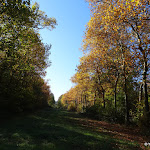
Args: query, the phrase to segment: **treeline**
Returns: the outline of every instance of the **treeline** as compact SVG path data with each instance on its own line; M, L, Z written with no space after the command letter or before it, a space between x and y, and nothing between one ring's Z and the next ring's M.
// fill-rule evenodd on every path
M150 15L149 17L150 9L150 5L148 0L109 0L88 0L91 10L91 18L87 25L83 42L82 49L84 56L80 59L80 63L77 67L77 72L71 79L75 86L62 96L61 103L64 107L70 110L75 110L79 112L83 112L92 117L99 119L123 123L140 123L147 127L150 125L149 99L150 89L149 67L150 49L150 32L149 28L150 24Z
M40 36L38 32L39 30L44 28L51 29L55 28L56 24L56 20L54 18L50 18L43 12L39 10L39 5L36 3L31 6L30 0L1 0L0 5L0 110L19 112L27 110L32 110L46 106L47 106L51 98L52 92L51 94L50 88L43 78L45 74L45 70L50 64L48 57L50 53L49 51L51 46L43 43Z

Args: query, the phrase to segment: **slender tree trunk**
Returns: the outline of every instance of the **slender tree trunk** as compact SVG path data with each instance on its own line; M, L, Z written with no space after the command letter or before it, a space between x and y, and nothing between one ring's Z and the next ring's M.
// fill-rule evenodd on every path
M96 80L97 90L98 94L98 98L102 97L101 96L101 92L99 88L100 83L99 82L100 82L99 79L100 80L98 75L98 80L97 82Z
M125 123L128 124L129 122L129 106L128 97L127 84L127 80L125 76L124 78L124 83L125 81L124 85L125 99L125 112L126 110L125 117Z
M148 99L147 84L147 70L148 72L147 60L145 51L142 47L140 43L139 48L143 55L144 64L143 68L144 66L143 73L143 81L144 91L144 95L145 109L146 112L149 112L149 106Z
M122 55L123 65L123 71L124 83L124 87L125 101L125 124L129 124L129 108L128 95L127 82L126 71L125 58L124 54L124 50L121 44Z
M86 93L84 97L85 99L85 107L87 107L87 98Z
M136 29L135 29L133 25L131 25L131 27L137 36L138 37L139 45L139 49L143 55L144 66L143 73L143 79L144 91L144 95L145 109L146 112L149 112L149 106L148 99L147 84L147 76L146 78L148 69L147 62L147 57L145 51L142 46L142 41L139 34Z
M140 86L139 93L139 102L143 101L142 100L143 90L143 82Z
M119 78L119 72L117 78L115 82L114 95L114 105L116 109L117 107L117 97L116 99L117 95L117 86Z
M76 108L77 104L77 98L74 102Z
M117 100L116 95L117 97L116 88L115 86L114 93L114 105L116 110L117 106Z
M81 93L81 101L82 111L83 113L83 98Z
M103 101L104 109L106 107L105 96L105 91L103 89L102 92Z
M149 107L148 98L147 85L147 73L148 69L146 57L144 52L144 64L143 77L144 93L144 97L145 107L145 111L148 112L149 112Z
M98 77L98 83L101 88L101 92L99 89L98 93L100 94L102 91L102 96L104 108L106 107L105 98L105 91L102 86L101 84L101 80L99 74ZM100 98L100 95L99 96Z
M96 103L96 92L95 90L94 101L94 106Z

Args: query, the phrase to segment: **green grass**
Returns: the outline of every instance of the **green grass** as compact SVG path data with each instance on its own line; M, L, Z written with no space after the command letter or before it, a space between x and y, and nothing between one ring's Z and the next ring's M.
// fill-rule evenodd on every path
M65 111L54 109L44 109L46 110L39 111L31 115L22 116L11 119L0 124L0 150L120 150L127 150L138 149L138 144L129 142L128 141L115 139L110 133L110 135L103 132L97 132L91 129L86 128L75 122L75 118L82 117L77 114Z

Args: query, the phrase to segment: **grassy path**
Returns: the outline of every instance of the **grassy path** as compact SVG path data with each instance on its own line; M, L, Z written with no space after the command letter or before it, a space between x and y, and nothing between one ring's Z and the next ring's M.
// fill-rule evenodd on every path
M31 115L28 115L11 119L0 124L0 150L138 150L142 149L139 143L140 137L142 141L144 139L138 135L133 137L132 138L132 134L127 134L129 129L124 130L120 127L114 126L115 125L110 126L110 124L103 122L95 121L84 118L74 113L59 110L55 109L44 109L46 110L39 111ZM123 138L127 136L129 138ZM121 129L118 131L116 130Z

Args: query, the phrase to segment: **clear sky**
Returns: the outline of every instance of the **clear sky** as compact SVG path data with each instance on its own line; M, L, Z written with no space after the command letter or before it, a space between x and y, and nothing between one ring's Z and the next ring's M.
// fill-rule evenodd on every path
M52 31L45 30L45 29L40 31L40 33L44 43L52 44L50 59L52 63L50 67L47 69L47 73L46 77L49 81L49 85L51 86L51 90L55 96L55 100L57 100L60 95L66 93L73 85L70 80L70 79L75 73L76 66L79 64L79 59L82 55L82 53L79 49L81 48L82 40L84 35L85 27L90 18L90 12L88 3L83 0L34 0L39 3L40 6L40 10L44 11L49 17L53 17L56 18L58 24L54 30Z

